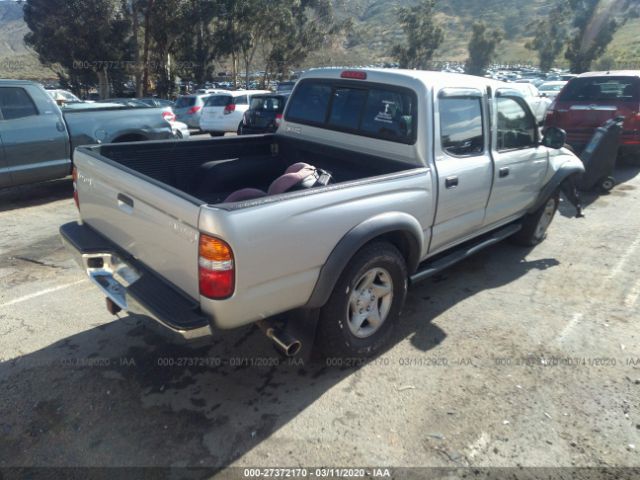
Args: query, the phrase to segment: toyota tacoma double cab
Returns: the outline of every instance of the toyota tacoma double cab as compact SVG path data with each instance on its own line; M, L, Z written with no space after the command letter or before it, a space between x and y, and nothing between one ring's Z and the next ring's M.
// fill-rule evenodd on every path
M61 226L61 238L94 283L104 292L110 312L124 310L152 317L183 339L214 335L217 329L229 329L255 323L286 353L293 356L303 346L317 345L326 355L368 356L382 349L398 321L409 285L424 279L490 245L508 237L529 247L542 241L558 207L561 184L584 170L581 161L564 146L565 132L551 127L542 139L534 116L521 94L502 82L471 76L421 71L320 69L309 71L297 82L276 133L185 142L154 142L80 147L75 154L76 197L81 220Z

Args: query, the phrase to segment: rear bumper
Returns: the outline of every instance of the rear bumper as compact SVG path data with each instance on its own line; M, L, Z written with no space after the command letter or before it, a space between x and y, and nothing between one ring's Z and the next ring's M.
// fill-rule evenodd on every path
M184 294L88 226L72 222L61 226L60 233L64 246L70 251L81 268L85 270L91 281L110 299L119 307L129 312L149 317L155 320L181 340L193 340L212 335L210 319L201 313L198 303Z

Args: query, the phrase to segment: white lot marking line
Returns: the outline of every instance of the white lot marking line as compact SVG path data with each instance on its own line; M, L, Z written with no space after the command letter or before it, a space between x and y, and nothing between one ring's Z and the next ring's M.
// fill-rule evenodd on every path
M599 287L599 291L605 291L607 284L623 271L628 261L640 244L640 237L637 237L635 241L631 243L617 263L603 279ZM562 341L572 330L575 326L582 318L585 315L581 313L574 313L571 319L556 338L557 341ZM627 308L632 308L640 296L640 281L638 281L632 289L625 299L624 303ZM592 300L587 302L587 306L594 302Z
M640 244L640 237L637 237L635 241L631 243L621 258L618 262L605 278L603 282L603 286L609 281L619 274L623 269L626 265L627 262L636 249Z
M77 285L86 281L85 279L78 281L43 290L30 294L18 298L2 304L0 304L0 308L9 306L24 302L38 297Z
M640 280L638 280L632 288L628 295L626 297L624 301L625 307L632 309L635 305L637 301L640 296Z
M582 313L574 313L571 319L563 329L560 333L557 338L558 341L562 341L571 331L584 316Z

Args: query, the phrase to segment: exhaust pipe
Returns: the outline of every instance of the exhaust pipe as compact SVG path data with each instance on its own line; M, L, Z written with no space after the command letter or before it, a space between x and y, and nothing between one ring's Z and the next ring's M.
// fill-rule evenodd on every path
M298 354L302 347L301 341L293 337L285 330L275 327L267 321L261 320L256 323L266 336L274 342L275 346L287 356L292 357Z

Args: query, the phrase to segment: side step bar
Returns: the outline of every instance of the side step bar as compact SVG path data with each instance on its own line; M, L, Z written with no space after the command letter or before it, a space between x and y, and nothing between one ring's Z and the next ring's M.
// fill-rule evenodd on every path
M432 260L428 260L419 265L416 273L409 278L411 284L418 283L467 258L483 249L495 244L516 233L522 228L520 221L489 233L464 243L445 255Z

